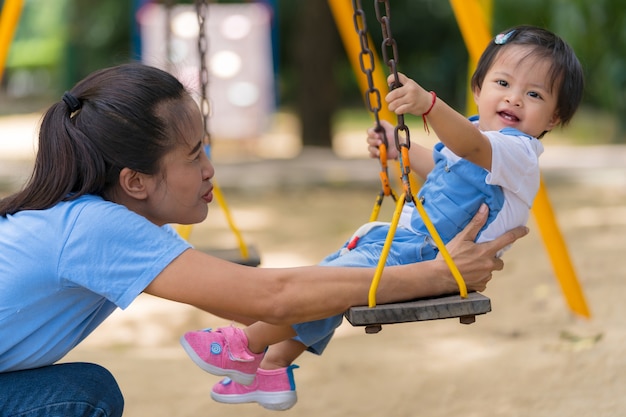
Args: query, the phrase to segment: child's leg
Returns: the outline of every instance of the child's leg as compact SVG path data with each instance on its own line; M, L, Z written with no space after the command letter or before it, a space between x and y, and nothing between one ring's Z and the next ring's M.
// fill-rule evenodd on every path
M261 362L260 367L262 369L269 370L273 370L281 368L285 368L292 364L307 348L307 346L297 340L289 339L274 345L270 346Z
M256 322L243 329L243 330L247 337L248 341L248 348L255 353L260 353L265 351L267 347L290 339L296 336L296 333L291 326L282 326L274 325L263 322Z
M272 354L275 362L289 364L303 351L302 346L306 346L315 353L321 354L330 340L334 331L342 322L342 314L324 319L291 326L281 326L273 325L263 322L256 322L243 329L232 327L219 328L214 331L207 331L187 332L181 339L181 344L194 362L207 372L220 376L226 376L243 385L251 384L264 352L268 346L295 338L294 344L285 344ZM375 262L375 253L380 251L376 250L362 252L354 251L330 261L326 265L342 261L345 265L364 264ZM281 358L282 353L286 356Z

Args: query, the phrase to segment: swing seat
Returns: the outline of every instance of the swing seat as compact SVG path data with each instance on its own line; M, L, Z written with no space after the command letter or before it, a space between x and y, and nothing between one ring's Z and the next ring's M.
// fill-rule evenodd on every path
M228 248L224 249L208 248L197 248L201 251L210 255L224 260L242 265L256 267L260 265L261 261L259 253L254 246L249 246L247 246L248 255L247 259L243 257L240 248Z
M351 308L343 314L352 326L365 326L366 333L376 333L381 330L383 324L390 324L453 318L458 318L462 324L470 324L475 322L475 316L491 312L491 303L489 298L477 292L470 292L466 299L456 295L417 299L412 301L389 304L382 304L371 308L367 306L359 306Z

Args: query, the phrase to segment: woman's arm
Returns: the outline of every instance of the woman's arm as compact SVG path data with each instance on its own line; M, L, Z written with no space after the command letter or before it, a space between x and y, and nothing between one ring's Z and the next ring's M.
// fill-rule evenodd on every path
M192 305L212 313L241 319L260 320L274 324L290 324L318 319L341 313L354 305L366 305L369 289L374 272L374 268L341 268L314 266L294 268L256 268L237 265L191 249L184 252L159 274L144 292L160 297ZM495 256L498 251L526 234L528 229L521 227L510 231L493 241L475 245L474 239L487 218L487 209L484 205L467 227L448 244L449 250L464 278L469 290L484 290L492 272L503 268L503 262ZM439 259L415 264L385 268L377 293L377 299L381 304L427 296L434 296L457 291L457 285L443 260Z

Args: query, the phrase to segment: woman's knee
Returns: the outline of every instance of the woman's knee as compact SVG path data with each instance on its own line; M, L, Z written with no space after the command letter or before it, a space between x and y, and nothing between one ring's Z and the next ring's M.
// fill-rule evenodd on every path
M85 363L67 364L76 366L78 373L82 375L83 384L81 384L83 398L96 409L104 412L103 416L110 417L122 416L124 405L124 398L119 386L113 375L105 368L97 364ZM74 379L78 382L80 380Z
M89 363L66 363L37 368L0 374L0 408L9 415L41 416L58 415L64 415L71 416L76 415L98 417L118 417L122 416L124 401L120 388L112 374L106 369L101 366Z

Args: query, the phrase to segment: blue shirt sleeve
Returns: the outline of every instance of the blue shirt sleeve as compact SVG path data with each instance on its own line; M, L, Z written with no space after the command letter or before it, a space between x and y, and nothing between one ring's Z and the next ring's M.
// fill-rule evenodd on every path
M191 245L169 230L169 226L159 227L141 216L119 205L104 201L85 205L75 219L60 256L58 274L62 281L62 285L69 287L75 286L85 288L109 300L121 308L126 308L164 268Z

